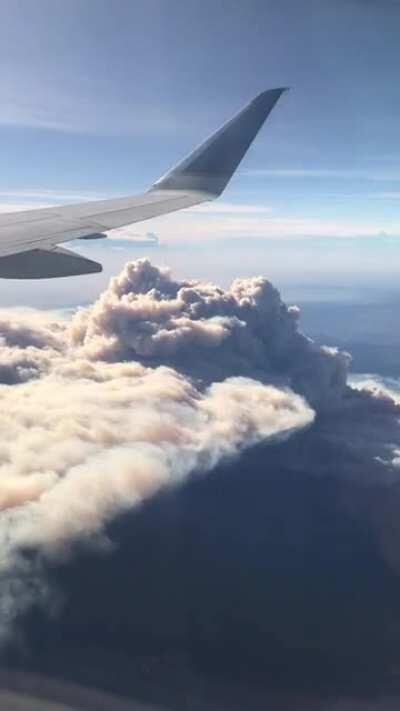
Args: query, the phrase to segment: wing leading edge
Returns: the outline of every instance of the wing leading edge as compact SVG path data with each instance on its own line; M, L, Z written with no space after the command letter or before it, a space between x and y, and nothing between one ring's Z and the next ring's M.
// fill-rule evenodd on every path
M269 114L285 89L281 88L266 91L260 94L174 168L161 178L143 195L21 212L0 214L0 278L46 278L91 273L101 270L101 265L57 246L61 243L75 239L86 238L98 233L162 215L217 198L222 193Z

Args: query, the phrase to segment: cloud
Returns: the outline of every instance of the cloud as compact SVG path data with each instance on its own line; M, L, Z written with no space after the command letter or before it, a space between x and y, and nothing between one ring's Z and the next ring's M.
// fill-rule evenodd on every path
M386 236L397 237L400 232L400 223L375 222L350 219L326 219L322 217L294 216L280 215L269 205L254 203L233 204L216 201L189 208L176 213L152 219L152 228L162 240L171 244L194 245L203 245L205 240L226 239L239 240L245 238L254 241L271 240L322 239L336 238L345 239L377 237L384 226ZM17 199L0 203L0 212L15 212L50 207L65 203L82 202L112 197L108 194L40 189L36 190L0 191L0 197ZM109 239L136 242L143 240L146 234L138 230L137 223L106 232ZM361 196L365 198L396 199L397 193L386 192Z
M238 454L244 447L287 434L312 423L315 409L326 416L364 406L364 398L346 385L349 356L334 349L317 346L297 329L298 308L284 306L276 289L263 277L235 280L227 291L203 281L174 281L168 269L154 267L147 259L128 263L95 303L67 319L56 314L14 310L0 312L0 429L3 438L0 453L0 501L8 537L20 545L33 542L47 550L60 550L72 541L101 534L105 523L126 507L133 506L162 487L175 483L195 470L211 470L219 460Z
M388 235L397 236L400 231L400 225L392 221L389 226L381 220L375 223L356 219L328 219L321 217L310 217L302 215L289 216L270 211L268 207L263 211L261 205L259 210L241 212L240 210L221 213L217 210L189 211L185 210L180 213L153 219L152 225L159 236L170 243L203 244L206 239L215 243L217 234L219 239L226 238L236 239L249 238L262 240L275 239L286 240L326 238L358 238L375 237L384 228Z
M143 231L138 231L137 223L123 228L117 228L107 233L107 236L110 241L125 242L133 246L137 245L143 247L148 247L153 248L159 246L159 240L157 235L153 232Z
M35 612L20 619L17 629L24 632L19 657L24 665L57 678L74 680L167 708L175 708L190 695L191 703L205 709L290 709L330 711L334 708L389 709L399 697L396 670L399 655L398 578L384 556L383 526L391 530L398 510L396 489L384 475L389 467L373 460L386 431L386 445L394 436L388 425L397 415L382 399L365 394L356 400L359 408L317 417L316 423L285 440L245 449L239 458L224 460L206 477L192 477L173 489L161 491L140 508L128 509L109 523L106 530L112 545L104 556L99 548L80 548L66 560L56 556L45 567L45 580L64 600L55 614Z
M314 415L300 397L244 379L234 378L213 385L202 394L185 380L169 369L146 370L137 364L106 364L102 366L79 362L61 368L53 375L18 387L18 392L2 391L3 408L6 414L1 423L4 440L1 456L2 461L0 506L4 510L37 500L38 504L21 511L20 523L13 515L13 527L22 542L39 544L47 549L58 551L72 540L88 537L101 532L104 522L120 511L136 505L162 487L178 482L193 470L209 470L222 458L236 454L240 449L267 438L288 433L311 422Z
M0 611L3 649L16 651L22 634L23 655L34 655L36 669L78 679L94 665L101 665L92 682L111 691L116 666L124 694L137 694L143 682L137 660L144 654L143 668L153 668L152 656L167 648L146 686L162 695L165 664L169 681L206 697L218 693L192 670L228 678L228 688L221 692L228 708L264 708L268 694L294 691L302 680L304 694L295 696L297 707L324 709L364 706L351 684L332 691L332 682L364 674L379 680L398 661L397 577L400 573L398 509L400 505L400 401L398 381L382 382L375 376L348 379L349 356L334 349L317 346L298 329L299 309L286 306L270 282L262 277L235 280L227 290L206 282L174 279L168 269L140 260L127 264L92 305L72 313L0 310L0 543ZM124 650L129 655L129 672L111 658L102 659L100 649ZM264 692L235 686L239 677L251 686L256 677ZM319 684L325 689L330 703L314 699Z
M323 169L317 168L288 168L286 169L254 169L243 171L242 174L251 177L269 177L295 178L328 179L378 181L394 181L398 182L400 179L400 173L391 171L361 170L356 170L349 168L336 169L332 168Z
M298 330L298 308L284 306L276 289L263 277L235 280L227 291L210 283L174 280L168 269L155 267L146 258L127 264L96 302L69 318L20 310L0 312L0 429L3 441L0 453L0 507L14 512L2 519L19 545L29 541L49 550L59 550L75 540L101 534L105 523L119 512L197 470L213 468L218 461L260 441L286 435L313 422L315 410L328 419L343 413L335 437L346 436L346 418L358 413L358 429L370 427L364 416L366 397L346 384L349 356L332 348L317 346ZM397 425L393 418L394 401L380 393L372 402L392 424L394 439Z
M42 208L51 207L54 205L50 202L41 202L40 204L36 202L28 202L24 201L22 202L4 202L0 204L0 213L16 212Z
M182 372L199 378L208 383L224 378L226 374L251 377L292 387L306 397L316 407L331 407L342 398L346 390L346 378L349 356L332 349L320 348L298 331L297 323L299 312L297 308L284 305L277 291L268 280L262 277L235 280L229 289L224 290L211 283L196 281L175 281L168 270L155 267L145 258L126 265L121 274L111 280L108 288L90 308L80 310L72 321L69 334L72 345L83 358L114 361L135 359L152 366L167 362Z
M370 195L366 196L369 197L374 197L379 199L396 200L400 199L400 192L398 191L383 191Z
M236 213L241 214L256 214L271 213L272 207L259 204L239 203L226 203L219 200L215 202L205 203L186 209L186 212L203 213L211 213L234 214Z
M19 86L7 78L3 87L3 99L0 110L0 125L29 127L65 133L108 135L170 135L176 131L176 117L173 111L162 110L150 100L138 102L126 97L116 97L110 85L100 79L101 87L96 90L94 82L79 85L66 81L43 81L37 82L35 77L31 84L24 82ZM102 91L109 95L109 100L105 101L99 106L97 90ZM181 133L189 123L183 120L181 115Z
M55 204L62 203L67 201L72 202L81 202L106 199L118 196L113 196L109 194L94 192L86 192L69 190L43 189L30 189L0 190L0 198L15 198L22 201L22 204L17 204L16 209L22 209L27 199L31 199L38 200L50 205L54 202ZM3 212L3 205L0 205L0 208Z
M177 484L193 472L212 470L220 460L237 456L242 449L260 442L284 438L313 422L314 411L301 394L307 391L318 406L343 394L346 362L337 354L316 348L296 331L296 311L285 308L272 286L264 279L238 280L227 293L211 284L174 281L167 270L156 268L145 259L129 264L92 306L78 311L71 319L55 319L55 315L13 311L0 313L0 482L0 536L3 543L3 579L24 581L31 571L20 551L30 547L55 557L84 541L103 543L104 525L119 513L136 506L162 488ZM4 583L4 626L25 603L26 594L13 598L10 586ZM301 360L308 357L314 363L312 375L302 368ZM276 363L283 349L288 353L283 373ZM213 367L204 367L203 361L215 362ZM298 394L291 388L298 383Z

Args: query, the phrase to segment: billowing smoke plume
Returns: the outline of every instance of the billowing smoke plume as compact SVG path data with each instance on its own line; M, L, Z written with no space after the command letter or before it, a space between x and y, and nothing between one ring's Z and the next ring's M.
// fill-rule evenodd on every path
M42 546L46 551L62 549L72 541L100 535L105 522L122 510L135 505L162 487L178 482L193 471L212 469L218 461L260 441L283 436L314 421L314 407L326 416L359 405L359 396L346 385L348 355L317 346L297 329L298 309L284 305L276 289L263 277L235 280L227 292L213 284L190 281L174 282L168 270L155 267L147 259L129 263L92 306L78 311L71 320L17 311L0 314L0 434L0 506L4 511L1 524L11 542Z
M140 653L140 625L151 625L153 642L179 637L183 649L195 650L203 664L224 664L228 674L256 673L273 681L284 667L286 674L314 680L322 658L338 673L366 664L391 664L398 636L394 600L388 580L400 573L398 512L400 507L400 397L371 378L348 383L349 355L318 346L298 330L298 308L284 305L276 289L263 277L235 281L227 291L209 283L173 280L168 271L141 260L128 264L93 305L72 315L0 310L0 633L4 634L33 602L57 603L49 572L63 565L61 592L73 600L64 619L59 608L52 646L75 631L95 629L106 645L114 627L128 648ZM172 488L181 501L178 519L158 508L155 494ZM86 555L91 561L92 582L81 585ZM237 707L265 708L265 703L242 703L238 696ZM376 634L376 656L370 651L368 634ZM216 469L217 477L192 476ZM110 555L90 557L93 551L109 550ZM91 639L73 639L75 645L92 644ZM160 596L160 590L171 585L170 594ZM381 607L370 600L380 594ZM193 625L187 640L187 620ZM102 625L105 614L111 625Z
M93 306L78 312L70 321L18 312L0 313L0 433L0 525L4 581L11 570L14 586L17 561L25 576L27 564L19 551L33 548L48 555L63 552L76 542L95 541L104 545L103 525L117 514L142 502L161 488L177 484L192 472L209 471L222 459L237 455L243 448L262 441L284 437L314 421L314 411L302 396L307 394L312 404L340 400L345 390L345 359L341 356L318 348L296 331L297 311L284 307L275 289L264 279L237 281L227 293L210 284L173 281L166 270L157 269L144 259L128 265ZM2 607L12 608L11 591ZM9 587L3 583L3 601Z
M175 282L168 270L155 267L147 259L128 263L119 276L112 279L108 288L92 306L80 310L69 323L42 316L32 323L32 313L27 317L22 313L0 314L0 332L2 343L0 354L0 381L8 384L19 383L52 371L62 362L64 370L74 364L75 374L90 363L134 361L152 367L167 365L206 384L222 380L229 376L242 376L290 387L304 396L315 408L332 410L347 394L346 378L349 356L334 349L318 347L298 330L298 308L283 305L277 290L263 277L235 280L227 291L212 284L193 281Z
M100 532L104 522L123 509L136 505L160 488L178 482L193 470L210 470L221 458L235 455L242 448L271 437L282 436L311 422L314 414L300 396L242 378L232 378L212 385L202 393L173 370L161 367L151 371L136 363L94 364L78 361L58 366L56 372L12 390L5 388L0 393L1 410L0 425L4 439L1 446L1 478L0 505L3 510L19 507L20 516L14 513L12 519L13 535L19 535L22 542L42 545L48 550L57 549L75 538L80 539Z

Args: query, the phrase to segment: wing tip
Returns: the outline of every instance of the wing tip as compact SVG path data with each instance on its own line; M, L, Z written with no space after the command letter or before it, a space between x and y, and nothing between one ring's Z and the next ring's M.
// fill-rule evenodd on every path
M267 89L261 92L259 95L260 96L267 94L279 93L280 94L290 90L291 87L287 86L281 86L283 87L278 87Z
M268 104L272 103L274 105L279 99L283 94L290 90L290 87L276 87L278 88L268 89L261 92L250 102L251 104L268 102Z
M290 87L278 87L261 92L246 104L244 108L205 141L186 158L153 184L153 188L159 190L167 190L190 191L210 195L210 199L218 197L222 193L261 127L283 93L287 91Z

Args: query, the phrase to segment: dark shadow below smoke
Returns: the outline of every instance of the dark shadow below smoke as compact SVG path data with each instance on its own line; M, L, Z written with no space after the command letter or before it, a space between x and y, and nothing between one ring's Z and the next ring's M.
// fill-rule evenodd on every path
M358 482L339 475L355 463L348 449L327 439L319 423L308 431L296 435L287 442L244 452L239 461L219 466L212 476L195 478L181 487L162 493L140 509L119 517L107 530L116 547L106 555L84 549L66 563L49 565L46 573L53 587L61 592L65 603L54 619L36 608L19 621L20 634L3 654L8 666L38 672L179 709L193 708L185 705L187 697L203 699L198 708L216 709L263 708L271 693L288 693L308 700L349 696L370 698L379 690L394 688L393 669L400 664L400 579L383 558L375 530L363 508L352 506L353 501L366 501L375 494ZM357 465L365 468L366 478L377 465L368 457ZM330 475L320 476L320 462L332 462Z

